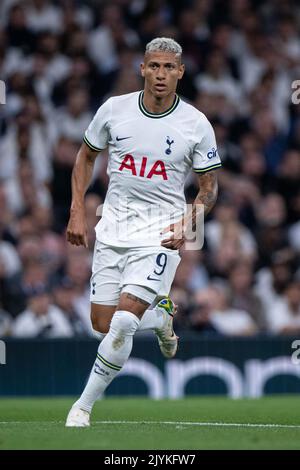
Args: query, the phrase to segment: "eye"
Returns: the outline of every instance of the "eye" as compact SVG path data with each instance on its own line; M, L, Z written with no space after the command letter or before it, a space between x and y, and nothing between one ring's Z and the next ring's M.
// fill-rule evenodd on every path
M176 67L172 64L166 64L166 68L169 70L171 70L175 68Z

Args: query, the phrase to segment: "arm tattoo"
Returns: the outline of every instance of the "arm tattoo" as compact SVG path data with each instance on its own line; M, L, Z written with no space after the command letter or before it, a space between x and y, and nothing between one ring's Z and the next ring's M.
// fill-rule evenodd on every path
M131 294L130 293L126 293L126 296L127 298L136 302L138 302L144 305L149 305L149 302L145 301L142 299L138 298L138 297Z
M204 206L204 215L208 214L214 206L217 198L218 190L217 176L215 171L211 171L199 176L198 178L200 189L194 201L194 205L201 204ZM193 212L193 225L196 218L196 206Z

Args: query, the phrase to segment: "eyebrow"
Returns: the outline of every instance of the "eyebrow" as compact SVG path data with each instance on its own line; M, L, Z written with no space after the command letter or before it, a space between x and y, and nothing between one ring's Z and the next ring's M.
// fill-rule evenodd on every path
M157 66L162 65L166 66L171 65L175 65L176 67L176 62L169 62L160 64L159 62L153 61L149 61L149 64L154 65L159 65Z

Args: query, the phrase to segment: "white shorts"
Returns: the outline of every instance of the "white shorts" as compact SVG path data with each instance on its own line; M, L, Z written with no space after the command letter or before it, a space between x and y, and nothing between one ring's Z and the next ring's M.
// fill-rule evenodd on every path
M180 256L177 250L172 250L161 247L120 248L107 245L96 240L94 252L91 281L90 282L91 289L90 302L106 305L117 305L122 292L129 292L151 304L156 298L168 295L180 260Z

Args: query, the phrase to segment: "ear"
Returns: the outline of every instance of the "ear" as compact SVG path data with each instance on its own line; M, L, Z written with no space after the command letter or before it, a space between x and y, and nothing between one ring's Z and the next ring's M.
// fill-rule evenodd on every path
M179 80L183 77L185 70L185 65L183 64L181 64L179 68Z
M142 63L140 65L141 76L144 77L145 77L145 65L146 64Z

